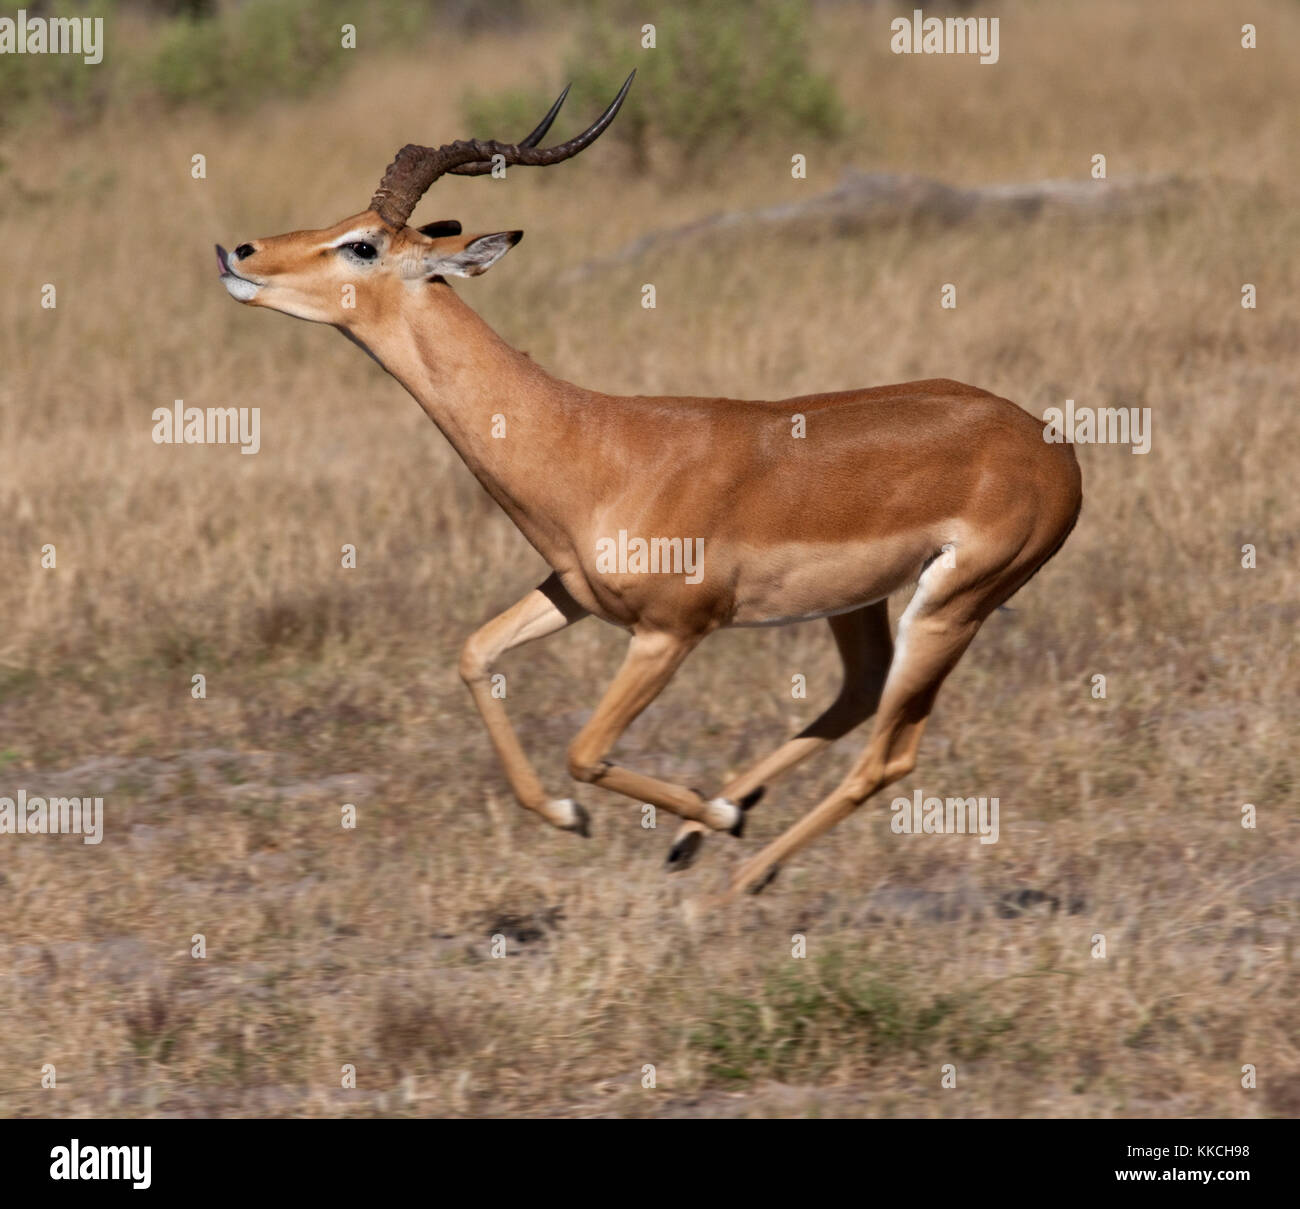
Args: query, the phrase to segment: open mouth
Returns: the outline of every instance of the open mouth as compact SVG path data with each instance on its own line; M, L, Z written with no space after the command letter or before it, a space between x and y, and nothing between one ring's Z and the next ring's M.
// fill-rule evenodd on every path
M220 276L224 277L229 275L241 280L249 281L250 279L242 276L232 265L230 254L218 243L215 247Z
M249 301L262 287L258 284L240 275L231 265L229 255L220 244L215 245L220 279L232 297L241 302Z

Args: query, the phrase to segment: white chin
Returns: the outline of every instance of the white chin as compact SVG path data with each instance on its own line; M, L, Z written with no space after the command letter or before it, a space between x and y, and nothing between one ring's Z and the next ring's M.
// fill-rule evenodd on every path
M261 287L253 282L238 277L232 274L228 274L222 277L222 281L231 297L241 302L250 301L257 293Z

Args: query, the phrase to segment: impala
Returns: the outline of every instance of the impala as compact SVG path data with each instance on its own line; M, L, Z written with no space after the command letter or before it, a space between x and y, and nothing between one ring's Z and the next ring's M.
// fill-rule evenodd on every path
M366 209L327 228L260 239L217 254L222 282L237 301L332 325L376 359L416 400L552 570L545 582L468 638L458 665L519 803L558 827L586 834L587 814L573 799L547 796L489 682L494 663L504 652L593 615L631 633L626 659L592 715L567 748L571 776L671 812L683 820L668 856L672 869L689 865L708 829L739 834L746 814L772 780L875 715L865 750L833 793L734 872L724 897L761 888L784 860L914 767L919 740L939 688L987 616L1029 580L1066 539L1081 508L1080 474L1071 445L1045 443L1040 420L992 393L943 378L759 403L725 398L612 396L561 381L509 346L461 301L446 279L481 275L521 239L519 230L466 236L454 220L413 228L406 222L429 185L445 174L482 175L499 165L544 166L566 160L593 143L614 119L633 77L592 126L564 144L540 147L568 90L520 144L475 140L401 148ZM843 663L843 686L823 714L770 755L733 777L712 797L609 761L610 750L703 638L720 627L780 625L825 617ZM634 541L653 543L669 562L650 574L644 559L608 557ZM887 597L914 582L916 587L891 640ZM672 560L684 548L700 555L692 575ZM508 416L507 439L494 437L493 416Z

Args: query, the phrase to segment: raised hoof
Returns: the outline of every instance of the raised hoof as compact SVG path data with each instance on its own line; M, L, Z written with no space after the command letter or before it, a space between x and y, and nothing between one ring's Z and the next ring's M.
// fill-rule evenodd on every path
M692 830L676 839L671 847L666 859L665 866L668 872L674 873L684 871L692 865L702 845L705 833Z
M758 882L748 888L748 893L752 895L756 895L761 893L765 889L774 881L780 869L779 865L772 867Z
M761 786L745 795L738 800L737 804L741 813L732 827L728 829L728 834L737 838L742 838L744 834L747 812L762 799L766 791L764 786Z
M700 821L713 830L738 834L734 829L742 825L745 814L737 804L727 799L718 797L708 801Z
M573 805L575 818L573 822L567 829L584 838L589 838L591 833L590 828L590 815L581 804L574 801Z
M590 837L590 817L585 808L572 799L560 799L551 801L548 818L558 828L585 837Z

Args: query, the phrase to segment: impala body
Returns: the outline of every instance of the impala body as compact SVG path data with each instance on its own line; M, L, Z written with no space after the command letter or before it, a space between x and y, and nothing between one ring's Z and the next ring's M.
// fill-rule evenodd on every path
M565 96L520 144L475 141L401 149L368 209L329 228L262 239L217 255L223 283L236 300L335 326L369 353L412 394L554 573L544 584L469 638L460 667L520 803L561 827L586 832L587 815L573 800L547 797L489 683L493 661L505 651L592 614L632 634L625 664L567 753L572 776L672 811L686 820L669 853L673 868L690 864L707 829L740 832L745 815L771 780L875 714L867 749L832 796L735 871L729 892L759 888L790 854L914 766L917 744L938 689L986 616L1027 581L1066 539L1081 506L1080 476L1071 446L1044 442L1042 421L987 391L941 379L759 403L722 398L610 396L558 380L504 342L457 297L446 278L481 274L518 242L520 231L465 237L455 221L413 228L405 222L422 194L439 175L487 173L495 162L543 166L577 154L609 126L630 86L631 76L614 102L589 130L557 148L538 147ZM713 797L609 763L606 756L631 721L656 697L694 646L717 627L773 625L827 617L845 667L842 690L820 717L775 752L733 778ZM918 586L891 639L886 598L914 581Z

